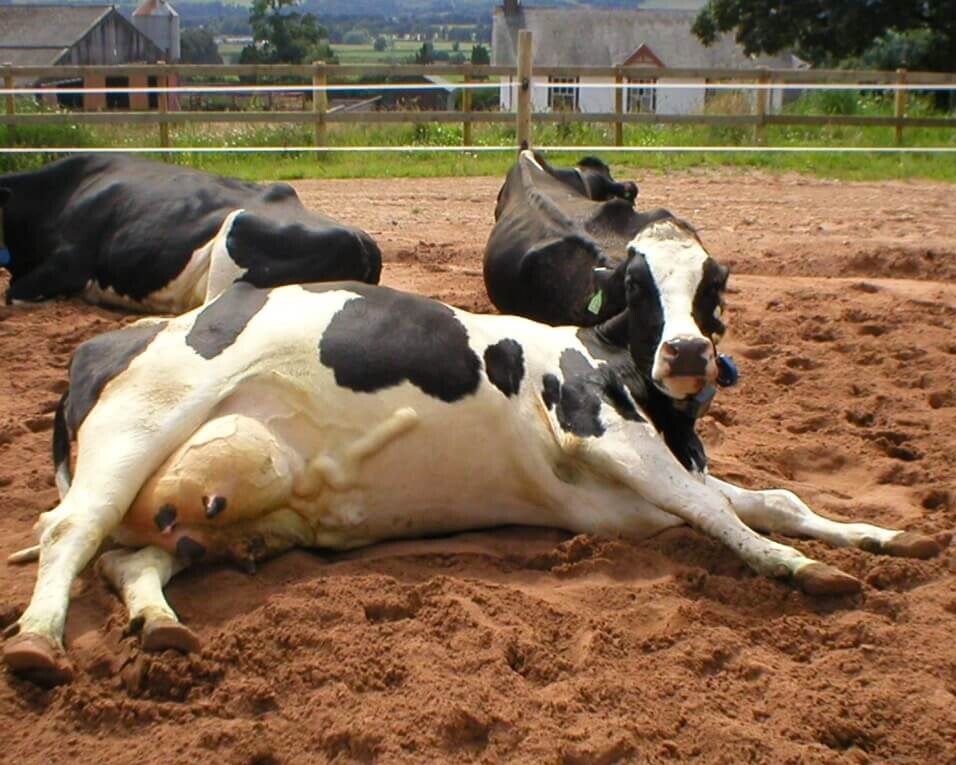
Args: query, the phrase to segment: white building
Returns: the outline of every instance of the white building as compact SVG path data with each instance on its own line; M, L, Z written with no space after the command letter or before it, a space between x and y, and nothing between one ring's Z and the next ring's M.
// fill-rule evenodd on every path
M518 32L527 28L533 35L533 67L646 65L648 73L631 81L632 85L625 92L624 108L628 111L679 114L702 112L708 96L721 91L707 90L705 79L679 80L657 78L654 71L661 68L802 68L806 65L788 52L775 56L747 57L731 35L724 35L711 46L703 46L691 29L703 0L649 0L636 10L534 7L523 6L519 0L504 0L504 5L494 9L492 36L492 65L516 66ZM568 110L596 113L614 112L615 104L613 78L550 78L535 76L532 85L533 111ZM503 110L514 110L517 91L513 77L503 77L499 102ZM771 109L780 106L783 92L774 89L768 102ZM666 88L667 83L680 84L685 87ZM641 87L656 82L660 88ZM557 88L544 87L549 83L562 86Z

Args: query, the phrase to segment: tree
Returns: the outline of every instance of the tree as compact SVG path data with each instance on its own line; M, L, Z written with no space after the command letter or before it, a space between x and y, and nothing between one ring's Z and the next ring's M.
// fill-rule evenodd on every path
M368 45L371 41L371 37L367 30L357 27L350 30L344 35L343 40L344 43L350 45Z
M490 55L488 49L483 45L477 44L472 48L471 55L471 64L484 65L490 64Z
M298 13L290 10L299 0L253 0L249 17L254 43L242 50L239 63L305 63L315 60L336 61L327 41L327 31L319 25L314 15Z
M181 44L181 62L191 64L222 64L223 62L213 37L208 31L202 28L188 28L182 31L180 40Z
M420 49L416 52L414 64L430 64L434 62L435 58L433 45L429 42L424 42Z
M720 33L736 30L736 38L747 54L776 53L787 47L814 64L832 64L850 57L863 56L870 50L899 35L921 37L924 44L911 46L910 53L919 59L905 64L915 68L956 69L956 0L804 0L800 2L782 2L778 0L709 0L694 22L694 32L706 44L714 43Z
M373 47L376 52L383 52L387 49L388 43L384 36L379 36L375 39Z

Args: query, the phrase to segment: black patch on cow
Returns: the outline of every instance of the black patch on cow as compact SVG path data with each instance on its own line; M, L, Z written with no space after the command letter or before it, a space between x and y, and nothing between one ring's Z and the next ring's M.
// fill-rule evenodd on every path
M70 431L76 432L97 401L103 389L109 382L128 368L132 361L148 347L151 342L166 326L166 320L143 326L131 326L103 334L81 344L74 353L70 365L70 384L65 414Z
M703 265L702 277L694 296L692 312L695 321L702 333L707 337L713 339L714 335L723 335L726 329L722 321L715 316L715 311L722 303L722 299L730 271L712 258L707 258Z
M154 522L157 528L160 532L164 532L168 530L175 524L177 516L177 510L172 504L164 504L154 516Z
M561 384L558 378L554 375L549 373L544 375L542 379L542 400L550 411L560 400L561 388Z
M226 498L218 495L215 495L211 497L203 497L204 508L206 517L211 519L216 517L226 509L227 503Z
M572 348L563 350L560 360L563 382L556 410L558 421L563 430L582 437L603 435L605 429L599 418L602 400L600 394L603 383L602 376L581 352Z
M637 410L633 410L633 402L637 404L663 438L669 450L686 469L693 472L703 471L708 463L703 445L695 431L696 420L674 408L672 400L656 388L647 378L639 373L627 349L625 317L616 317L598 327L578 330L577 336L592 357L603 360L606 364L599 368L609 376L604 392L605 398L623 418L646 421ZM624 388L629 393L630 397L624 396Z
M523 350L520 344L512 339L505 339L487 347L484 353L484 358L486 373L490 381L508 397L518 394L524 374L524 367Z
M177 556L188 564L196 563L202 559L206 554L206 550L205 546L187 536L183 536L176 542L176 552Z
M481 361L469 345L467 330L449 307L435 301L385 288L356 284L346 285L310 285L304 288L314 292L346 289L360 296L346 303L333 317L319 342L320 362L333 370L337 384L356 392L373 393L408 381L430 396L450 403L475 393L480 385Z
M207 360L214 358L235 343L238 338L249 322L265 304L270 292L241 282L233 285L199 313L186 337L186 344Z

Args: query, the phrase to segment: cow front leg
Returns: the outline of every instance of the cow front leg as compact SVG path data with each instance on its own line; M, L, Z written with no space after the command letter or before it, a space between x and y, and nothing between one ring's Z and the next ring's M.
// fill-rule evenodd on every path
M745 524L758 531L779 533L784 535L809 537L821 540L838 547L857 547L870 552L910 558L931 558L940 552L939 544L930 537L916 533L884 528L869 524L838 522L819 515L809 508L797 495L787 490L747 490L708 475L706 481L729 500L738 516Z
M39 562L36 585L29 605L11 631L15 636L4 645L4 660L10 669L44 685L53 685L70 681L73 676L72 667L64 652L62 638L72 582L97 551L103 541L116 525L117 517L106 508L101 512L85 508L80 512L70 512L66 503L46 516L55 520L44 526L40 541ZM78 494L71 494L70 499L77 500Z
M128 611L130 630L141 634L143 649L150 651L159 651L171 649L187 653L199 651L200 641L194 632L180 622L176 614L165 598L163 588L175 574L186 568L187 564L166 551L154 546L149 546L136 551L116 550L103 554L97 562L97 570L116 590Z
M789 577L808 594L827 595L856 593L862 587L858 580L834 567L813 560L792 547L777 543L758 534L739 519L726 496L711 485L684 469L649 426L620 422L600 438L577 439L572 452L593 470L623 484L660 509L672 514L702 532L718 540L736 553L756 572L773 577Z

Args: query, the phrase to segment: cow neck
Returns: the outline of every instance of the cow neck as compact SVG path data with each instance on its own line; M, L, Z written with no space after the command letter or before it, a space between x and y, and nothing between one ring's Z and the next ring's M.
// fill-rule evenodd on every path
M677 406L673 400L658 389L646 375L640 373L628 349L628 317L626 311L598 325L578 330L577 335L594 359L602 360L627 388L636 403L647 416L655 428L662 436L671 452L688 471L702 472L706 469L707 461L703 445L695 431L697 419L683 407Z

